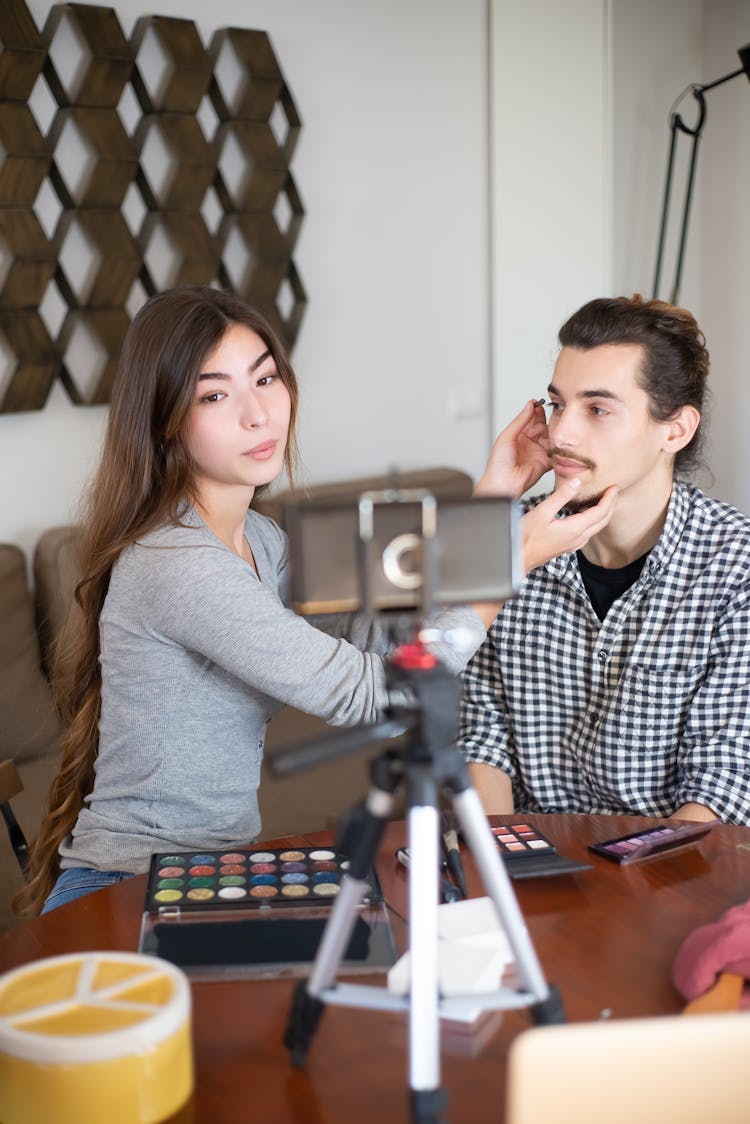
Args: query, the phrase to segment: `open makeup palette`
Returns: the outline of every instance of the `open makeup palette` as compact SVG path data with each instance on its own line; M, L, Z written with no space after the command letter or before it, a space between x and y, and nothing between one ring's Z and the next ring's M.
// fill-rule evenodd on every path
M554 846L537 828L526 822L520 822L491 829L510 877L514 879L520 879L570 873L592 869L590 865L562 856Z
M261 845L253 849L224 851L200 850L152 855L141 934L140 950L170 960L197 978L294 975L307 975L348 867L346 858L328 847L265 848ZM390 928L376 873L372 870L369 877L370 889L363 898L341 969L351 972L388 970L396 958Z
M286 907L312 903L326 903L338 896L342 877L349 865L345 859L329 848L306 848L266 849L262 847L254 850L210 851L152 855L146 909L158 912L169 908L192 912L211 910L260 908L272 905ZM381 899L376 877L373 870L370 901Z

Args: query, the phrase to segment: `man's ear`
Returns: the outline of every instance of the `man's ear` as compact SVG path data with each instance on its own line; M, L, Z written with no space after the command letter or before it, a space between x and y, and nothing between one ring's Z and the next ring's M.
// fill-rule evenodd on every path
M671 454L675 454L687 446L695 434L701 421L701 415L697 408L692 405L684 405L672 419L664 423L666 432L664 451Z

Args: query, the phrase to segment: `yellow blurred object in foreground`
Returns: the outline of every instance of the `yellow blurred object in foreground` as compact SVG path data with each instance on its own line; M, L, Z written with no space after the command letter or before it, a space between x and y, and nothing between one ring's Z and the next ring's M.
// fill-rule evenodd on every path
M28 1124L32 1121L53 1121L58 1124L153 1124L175 1113L192 1093L193 1081L189 983L181 970L158 958L129 953L91 952L39 960L0 976L0 1121L4 1124Z

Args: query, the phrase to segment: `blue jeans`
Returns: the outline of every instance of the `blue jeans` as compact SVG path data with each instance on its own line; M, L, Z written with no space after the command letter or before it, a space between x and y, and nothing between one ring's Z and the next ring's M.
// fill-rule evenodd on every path
M46 900L40 914L47 913L65 904L95 891L118 883L133 876L127 872L117 871L102 872L89 868L68 868L61 873Z

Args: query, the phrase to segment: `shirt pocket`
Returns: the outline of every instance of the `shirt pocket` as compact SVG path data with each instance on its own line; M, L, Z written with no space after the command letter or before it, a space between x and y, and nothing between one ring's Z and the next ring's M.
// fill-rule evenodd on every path
M623 750L632 755L660 753L669 758L675 755L682 738L686 721L694 697L706 671L701 665L688 666L663 662L643 662L628 666L621 677L616 699L614 725L616 734Z

